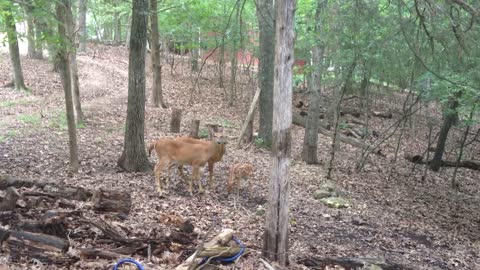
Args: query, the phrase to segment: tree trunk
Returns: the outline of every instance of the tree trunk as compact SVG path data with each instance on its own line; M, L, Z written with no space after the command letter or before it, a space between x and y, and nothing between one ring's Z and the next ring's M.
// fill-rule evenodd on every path
M7 4L6 9L7 9L4 14L4 18L6 27L9 46L9 50L10 58L12 63L14 74L14 86L15 90L29 91L29 89L25 86L23 74L21 65L19 49L15 22L12 11Z
M459 105L458 99L462 96L462 92L460 91L449 97L448 105L444 113L444 119L443 124L440 131L439 137L434 155L432 160L429 165L430 169L433 171L438 171L440 168L442 163L442 159L445 149L446 143L450 129L454 124L458 118L458 114L457 109Z
M159 33L158 20L157 11L158 13L157 4L157 0L150 0L150 13L151 35L151 58L153 78L152 95L153 106L157 107L161 106L163 108L167 107L163 99L162 90L162 78L160 58L160 50Z
M122 41L121 30L121 18L118 11L117 10L114 14L114 41L119 43Z
M274 62L274 52L271 48L275 45L275 40L274 25L275 27L273 1L271 0L257 0L257 15L259 26L259 44L260 58L258 78L258 83L261 90L259 105L259 135L263 140L265 145L269 147L272 142L273 96Z
M69 45L67 41L69 40L68 31L64 26L68 26L68 14L71 14L70 0L63 0L56 3L56 14L59 20L58 25L58 32L59 38L63 41L57 49L57 54L56 59L58 62L59 69L63 87L65 94L66 111L69 139L69 150L70 154L69 165L69 172L74 173L78 172L79 163L78 156L78 151L75 120L72 97L70 62L68 57L69 53Z
M312 50L312 62L313 70L311 75L310 94L310 101L308 114L306 123L302 156L303 160L308 164L317 164L318 162L317 154L318 136L318 130L320 110L320 98L322 70L323 46L318 39ZM315 22L314 33L316 34L321 32L321 25L320 16L325 7L323 1L318 1L315 17Z
M29 7L27 9L26 7L27 19L27 57L30 58L35 58L36 53L35 50L36 46L35 39L35 29L34 25L33 8Z
M134 0L132 11L132 25L130 42L129 65L128 100L124 147L122 154L118 161L118 165L128 172L137 171L147 171L151 169L145 150L144 133L145 111L145 59L147 32L148 14L148 5L147 0Z
M46 25L43 21L43 18L36 16L34 23L35 25L35 40L36 40L35 44L36 48L35 49L35 54L34 58L37 59L42 59L44 58L43 53L43 34L45 30Z
M293 52L294 38L294 25L295 0L276 0L276 21L275 34L277 42L275 46L275 78L274 82L273 125L272 168L269 189L269 198L266 219L266 224L264 236L264 256L272 260L276 260L282 265L288 265L289 205L289 159L291 144L291 136L290 131L292 120L292 73L294 58Z
M79 126L84 124L84 116L81 105L79 84L78 71L76 56L76 50L71 50L69 54L70 66L71 77L72 89L72 93L74 108L76 122ZM67 9L67 13L65 14L66 18L66 23L67 31L70 43L69 43L72 49L75 39L75 28L73 16L71 9Z
M79 45L78 50L83 53L86 52L86 47L87 33L86 22L87 4L88 0L79 0L79 6L78 25L79 29L78 30L78 39Z
M127 21L128 21L127 25L126 34L126 47L129 48L130 48L131 31L132 23L132 17L133 16L129 15Z

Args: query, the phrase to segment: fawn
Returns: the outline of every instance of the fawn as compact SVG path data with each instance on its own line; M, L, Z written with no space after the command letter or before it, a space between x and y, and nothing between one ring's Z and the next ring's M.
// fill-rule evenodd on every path
M230 167L229 173L229 177L227 183L227 192L230 194L234 187L236 187L237 198L238 197L242 178L245 182L244 185L248 184L248 188L250 192L251 190L251 185L250 181L253 176L253 172L254 168L252 164L250 163L236 163Z

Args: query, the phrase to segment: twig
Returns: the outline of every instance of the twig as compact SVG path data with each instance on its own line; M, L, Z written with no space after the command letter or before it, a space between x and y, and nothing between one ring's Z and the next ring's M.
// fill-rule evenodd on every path
M275 270L275 268L269 263L264 259L262 258L260 258L260 260L263 264L268 270Z

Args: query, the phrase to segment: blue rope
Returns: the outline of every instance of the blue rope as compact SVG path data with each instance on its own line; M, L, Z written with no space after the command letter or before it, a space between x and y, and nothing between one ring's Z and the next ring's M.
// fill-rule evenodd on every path
M239 239L234 236L233 235L233 240L239 245L241 249L240 250L238 253L231 257L218 257L212 258L212 260L216 260L221 262L224 263L231 263L238 259L245 251L245 246ZM208 257L204 257L199 265L201 265L208 261Z
M118 270L118 267L123 264L126 263L130 263L136 265L136 267L140 270L145 270L145 268L137 261L133 259L129 258L125 258L123 259L122 259L118 262L115 265L113 269L114 270Z

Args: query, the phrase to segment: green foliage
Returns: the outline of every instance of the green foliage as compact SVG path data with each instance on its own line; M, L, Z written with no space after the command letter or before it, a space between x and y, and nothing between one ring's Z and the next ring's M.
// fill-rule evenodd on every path
M39 115L35 114L21 114L17 116L17 119L22 122L26 124L37 125L39 125L41 122L41 118Z
M202 128L201 130L200 128L199 134L199 138L207 138L209 137L209 133L208 129L204 128Z

